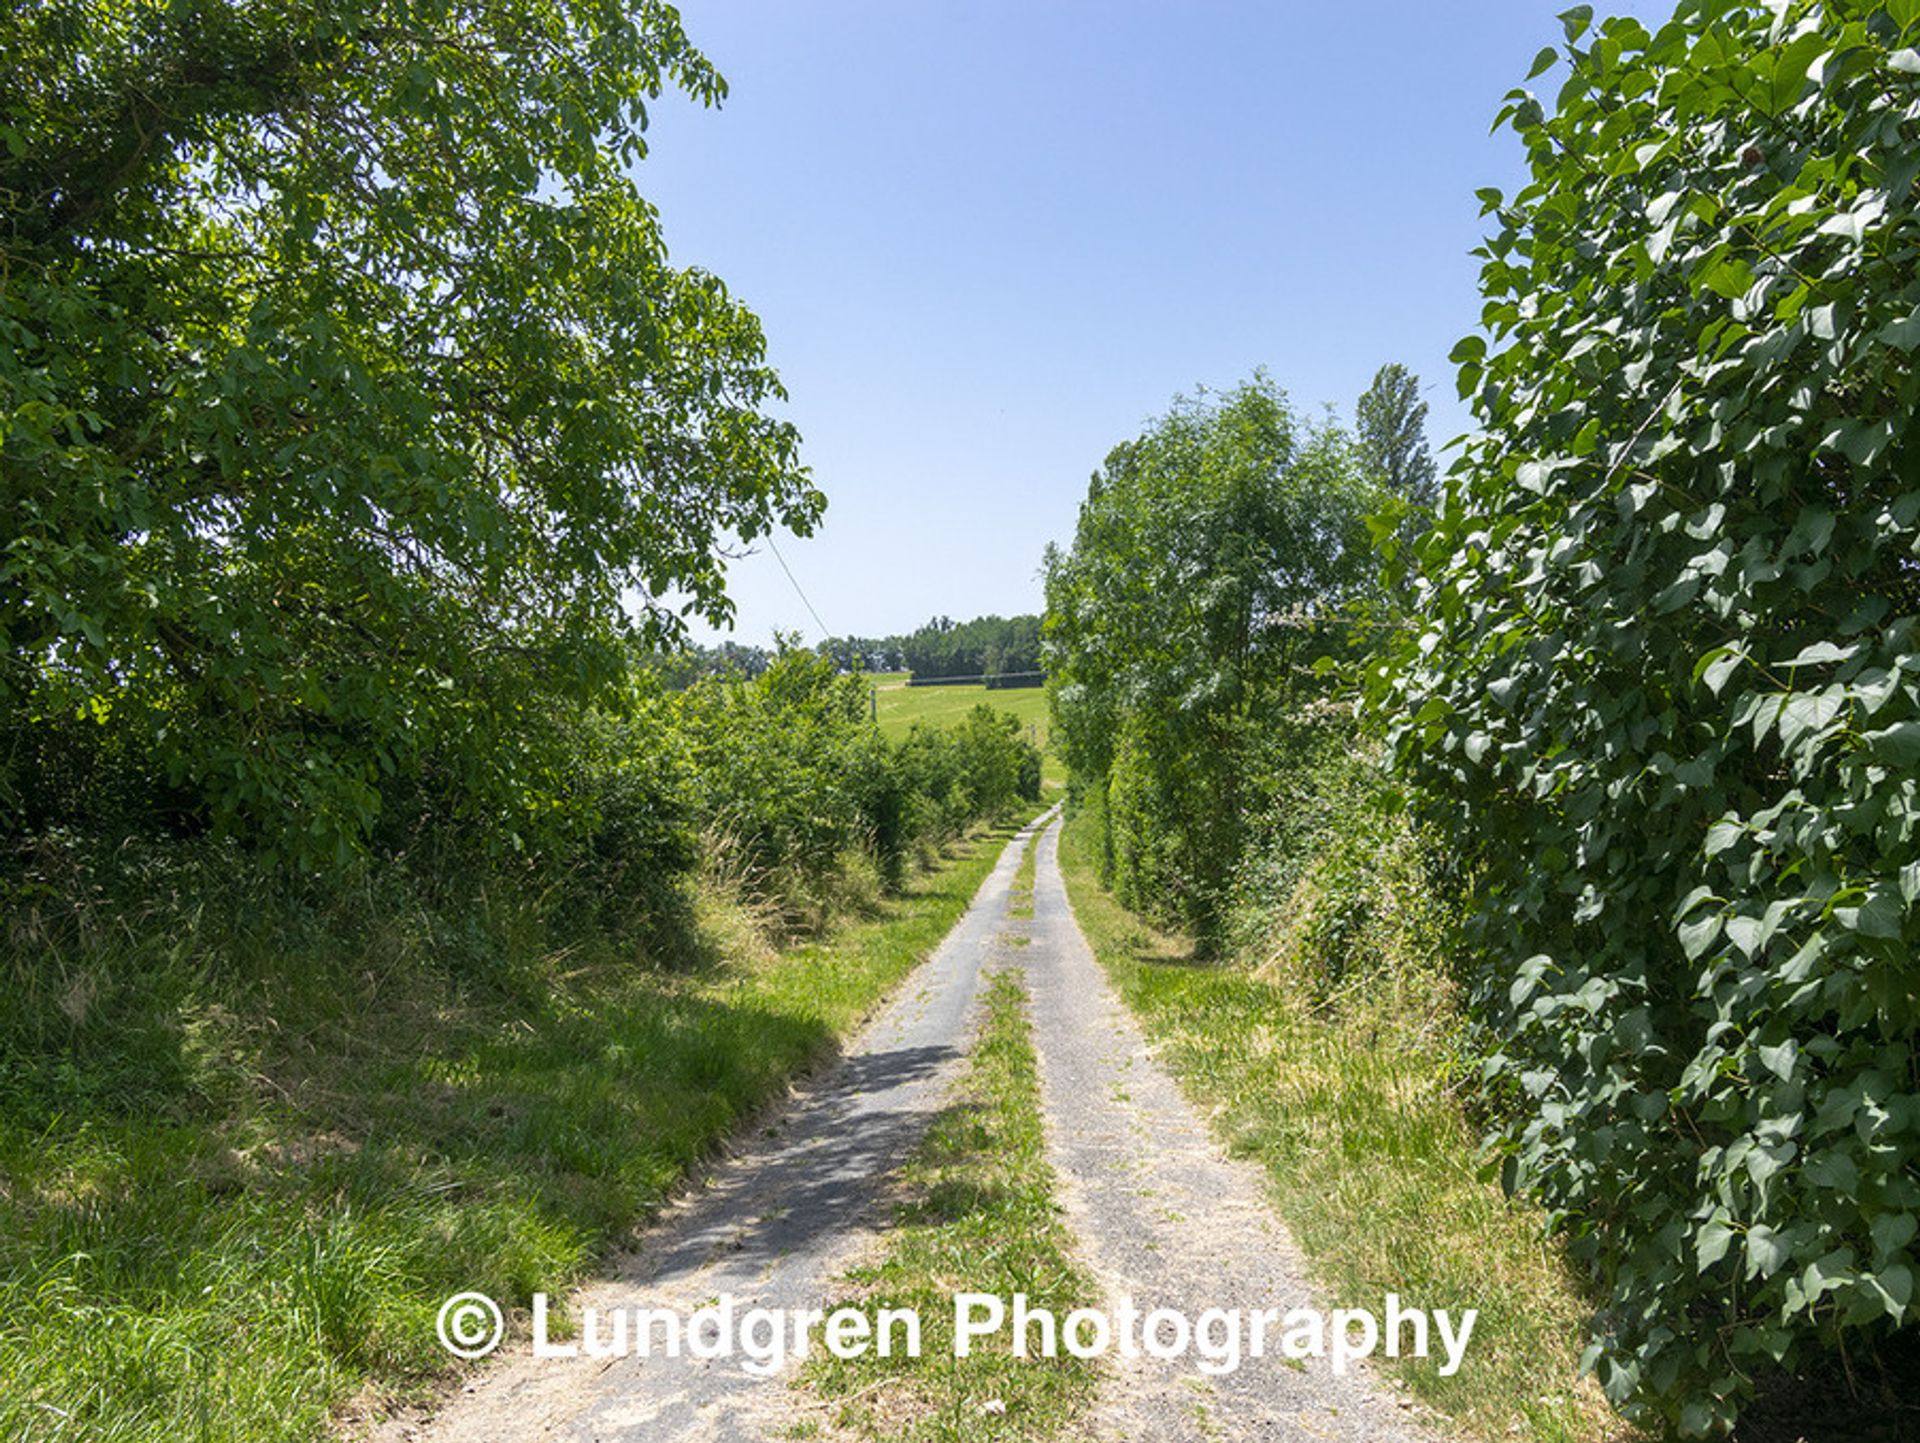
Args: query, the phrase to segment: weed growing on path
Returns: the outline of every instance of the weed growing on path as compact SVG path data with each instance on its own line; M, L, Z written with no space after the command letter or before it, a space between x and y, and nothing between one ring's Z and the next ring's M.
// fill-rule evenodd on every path
M1024 989L1013 972L994 975L985 998L986 1018L966 1080L954 1102L937 1118L900 1178L903 1196L881 1258L849 1273L854 1292L834 1304L856 1304L876 1317L880 1308L915 1309L925 1324L920 1357L836 1359L822 1352L800 1377L830 1422L863 1438L939 1443L1055 1437L1085 1410L1097 1385L1099 1364L1069 1356L1014 1358L1001 1334L959 1359L953 1355L953 1293L973 1291L1010 1299L1016 1292L1061 1316L1095 1302L1094 1285L1070 1254L1070 1236L1060 1221L1049 1164ZM1023 867L1031 885L1031 843Z

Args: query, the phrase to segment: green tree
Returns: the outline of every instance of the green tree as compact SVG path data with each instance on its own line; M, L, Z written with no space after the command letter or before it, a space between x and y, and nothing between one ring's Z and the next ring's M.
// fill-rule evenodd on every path
M1379 475L1390 493L1416 506L1429 506L1434 496L1436 472L1425 434L1428 404L1420 399L1418 377L1398 362L1380 367L1367 390L1358 399L1355 410L1355 435L1363 462Z
M1420 622L1378 681L1375 702L1473 887L1472 994L1511 1184L1537 1194L1606 1291L1590 1355L1608 1395L1633 1414L1696 1435L1725 1430L1761 1377L1823 1348L1913 1350L1920 1207L1920 913L1920 366L1920 206L1920 5L1901 3L1700 3L1654 32L1625 17L1592 27L1586 6L1565 14L1567 75L1552 110L1522 89L1501 112L1525 145L1532 176L1516 197L1481 192L1495 229L1481 253L1487 335L1468 337L1454 354L1483 430L1450 473L1435 532L1411 551Z
M989 614L957 625L948 617L936 617L911 634L892 641L907 668L921 679L998 675L1039 670L1039 618L1031 614L1006 618Z
M1313 626L1363 585L1371 556L1362 519L1374 498L1345 432L1303 422L1268 378L1260 376L1222 395L1184 399L1142 436L1115 448L1089 486L1071 550L1047 553L1044 633L1055 734L1080 778L1108 788L1119 888L1130 901L1179 917L1213 940L1242 836L1244 752L1249 739L1310 646Z
M796 434L763 410L780 392L755 321L711 275L669 267L654 213L631 182L649 102L673 86L714 105L726 88L667 5L571 0L50 0L0 16L0 431L0 628L0 797L44 823L78 804L43 785L48 756L93 747L175 781L197 820L247 829L301 856L338 854L367 832L395 776L508 833L552 816L566 787L553 719L616 680L631 646L672 640L685 610L726 618L718 542L813 523L823 503L796 462Z

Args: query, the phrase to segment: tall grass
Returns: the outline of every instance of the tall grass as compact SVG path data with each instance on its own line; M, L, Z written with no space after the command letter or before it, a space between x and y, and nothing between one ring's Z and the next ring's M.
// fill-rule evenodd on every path
M147 878L137 907L72 876L14 914L0 969L0 1437L37 1443L318 1438L331 1418L431 1393L445 1375L433 1321L445 1295L473 1287L512 1305L581 1276L647 1218L723 1135L824 1056L953 924L1009 832L986 830L890 895L854 880L862 910L781 951L751 908L715 874L689 886L684 942L657 956L571 914L565 895L521 877L453 888L387 872L306 895L206 856Z
M1451 1087L1450 996L1445 974L1413 948L1366 978L1301 961L1302 936L1284 934L1271 952L1224 963L1197 963L1188 939L1155 929L1122 907L1099 883L1100 817L1082 808L1066 827L1060 854L1072 905L1095 953L1172 1070L1233 1152L1260 1162L1272 1180L1273 1203L1308 1257L1316 1283L1341 1304L1373 1307L1388 1289L1422 1308L1479 1309L1479 1319L1463 1368L1450 1378L1423 1364L1384 1364L1413 1396L1453 1430L1470 1437L1585 1443L1626 1436L1593 1387L1577 1379L1586 1303L1558 1252L1541 1242L1540 1219L1480 1175L1474 1133ZM1327 917L1300 919L1308 934Z

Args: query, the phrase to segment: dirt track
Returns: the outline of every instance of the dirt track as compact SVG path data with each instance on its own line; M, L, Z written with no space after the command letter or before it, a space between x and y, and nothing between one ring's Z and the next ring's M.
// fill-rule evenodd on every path
M1029 977L1051 1156L1082 1251L1112 1300L1126 1293L1143 1308L1290 1307L1310 1300L1295 1248L1266 1207L1257 1171L1225 1160L1107 985L1071 915L1057 863L1059 822L1047 826L1038 846L1034 917L1029 924L1008 921L1009 890L1031 827L1010 843L959 924L831 1070L650 1230L639 1253L613 1277L575 1293L571 1310L652 1307L689 1312L727 1293L743 1308L818 1308L838 1273L876 1242L883 1184L947 1096L970 1041L982 973L993 966L1019 966ZM374 1435L382 1443L526 1443L543 1438L618 1443L763 1440L801 1417L790 1373L756 1377L731 1361L687 1358L533 1359L522 1340L485 1368L432 1419L394 1418ZM1094 1417L1077 1435L1102 1439L1414 1440L1424 1437L1365 1371L1337 1378L1323 1361L1302 1367L1270 1357L1215 1378L1191 1362L1113 1361ZM1007 931L1029 932L1030 946L1005 946Z
M1025 959L1053 1166L1061 1178L1068 1217L1085 1258L1111 1299L1127 1295L1142 1309L1168 1307L1194 1319L1209 1309L1290 1309L1314 1305L1299 1252L1265 1202L1265 1177L1254 1165L1226 1160L1202 1121L1152 1054L1129 1012L1113 992L1072 917L1057 859L1060 827L1056 822L1038 844L1032 944ZM1088 1437L1140 1440L1411 1440L1425 1437L1367 1369L1336 1375L1324 1359L1299 1364L1268 1356L1211 1377L1190 1360L1117 1362Z

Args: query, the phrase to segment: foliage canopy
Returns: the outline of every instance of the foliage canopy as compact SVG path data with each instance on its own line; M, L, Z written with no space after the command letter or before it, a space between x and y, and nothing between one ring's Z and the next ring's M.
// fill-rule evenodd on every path
M1449 476L1436 530L1408 555L1423 613L1411 643L1376 678L1375 701L1474 882L1477 1013L1489 1086L1507 1102L1507 1178L1541 1196L1609 1293L1591 1355L1611 1399L1693 1435L1724 1428L1767 1370L1801 1360L1813 1341L1872 1341L1914 1321L1920 1141L1915 903L1920 893L1920 458L1914 435L1920 338L1920 4L1687 1L1659 31L1577 9L1565 15L1569 72L1552 109L1516 90L1501 114L1526 145L1532 179L1516 197L1481 193L1498 228L1482 253L1486 332L1454 352L1483 431Z
M85 751L170 776L189 819L252 831L294 856L336 855L368 832L398 777L459 814L537 829L565 789L550 713L599 694L621 673L629 639L670 640L681 623L663 596L714 620L728 614L717 549L727 536L812 526L823 504L796 461L796 434L764 409L780 393L756 322L711 275L669 266L655 215L631 181L649 101L673 86L710 105L726 90L668 5L577 0L53 0L0 14L0 423L1 797L45 825L78 804L45 780L47 757Z
M1214 934L1242 833L1244 747L1302 656L1298 643L1306 628L1364 585L1370 554L1363 520L1373 496L1345 432L1304 422L1268 378L1258 376L1224 394L1182 399L1140 438L1116 446L1090 484L1071 550L1048 549L1044 632L1055 737L1078 776L1108 787L1116 879L1123 901L1169 913Z

